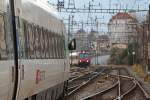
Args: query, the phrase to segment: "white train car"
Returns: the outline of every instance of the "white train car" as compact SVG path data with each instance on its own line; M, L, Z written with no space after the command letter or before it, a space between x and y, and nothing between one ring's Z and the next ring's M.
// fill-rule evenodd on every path
M44 0L14 0L14 10L12 4L12 0L0 0L0 100L55 100L64 94L65 83L67 82L69 75L69 61L67 43L67 36L65 30L64 24L56 16L54 11L52 7L50 7L42 2L40 2Z
M75 65L78 66L79 62L79 52L73 52L69 54L70 62L71 65Z

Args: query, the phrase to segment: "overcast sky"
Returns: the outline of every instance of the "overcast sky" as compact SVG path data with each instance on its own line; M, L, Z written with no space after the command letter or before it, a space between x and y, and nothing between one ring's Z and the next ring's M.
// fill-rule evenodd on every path
M88 5L89 1L94 5L99 5L100 3L100 7L103 8L109 8L110 2L108 1L111 1L111 8L117 8L119 9L121 5L121 8L125 8L127 7L133 9L138 9L139 6L139 9L147 9L147 11L150 3L150 0L73 0L75 1L75 4L76 8L83 8L85 4L86 7L88 7ZM77 13L72 15L76 16L74 18L74 20L80 21L87 22L87 20L90 20L89 16L93 18L93 21L96 15L99 19L99 22L106 23L108 23L110 18L112 18L110 17L114 15L112 14L105 14L101 13L97 14L82 14ZM99 25L99 31L102 31L107 32L107 26L103 25ZM61 17L65 19L69 18L68 17L68 14L64 13L60 13ZM84 25L84 29L88 31L92 30L91 29L91 28L95 29L97 27L85 27ZM143 17L146 16L142 13L143 14L138 14L139 19L145 18ZM65 7L68 7L68 1L70 0L64 0L65 4ZM57 4L57 0L48 0L52 3ZM79 28L81 27L80 25ZM63 0L59 0L61 1Z

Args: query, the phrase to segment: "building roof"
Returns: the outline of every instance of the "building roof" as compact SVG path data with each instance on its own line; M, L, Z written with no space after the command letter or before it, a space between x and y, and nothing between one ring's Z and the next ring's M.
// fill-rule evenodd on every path
M137 19L132 16L128 13L124 12L120 12L115 15L111 17L113 18L110 19L110 21L117 19L132 19L132 20L137 22Z
M85 30L81 29L77 31L77 34L81 34L85 33L86 34Z
M109 39L108 35L101 35L97 37L99 38L97 39L102 39L109 40Z

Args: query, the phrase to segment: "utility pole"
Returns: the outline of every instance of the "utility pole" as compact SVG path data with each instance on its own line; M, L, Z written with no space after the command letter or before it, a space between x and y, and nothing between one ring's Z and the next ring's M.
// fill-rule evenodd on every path
M68 25L68 42L72 39L73 27L73 20L74 16L72 14L70 17L70 14L68 20L69 18L68 22L69 20ZM71 49L71 65L73 65L72 61L73 61L72 55L73 51Z
M70 40L69 36L70 38L70 19L71 19L69 14L68 23L68 43Z
M75 1L73 0L69 0L68 3L68 9L75 9Z
M72 34L73 33L73 29L74 19L74 15L71 15L70 23L71 21L70 28L70 33Z
M149 33L148 36L148 74L150 74L150 4L149 6L149 14L148 25L149 23L148 28Z
M99 53L99 49L98 45L99 47L98 41L98 37L96 38L97 48L97 55L96 53L97 59L97 66L99 63L98 55ZM97 16L95 20L97 32L98 35L98 21Z
M71 22L70 24L71 20L71 16L69 14L68 23L68 43L70 40L70 36L71 36L70 32L70 28ZM72 64L72 49L71 51L71 66Z
M57 10L60 11L60 9L64 8L64 0L60 1L61 0L58 0L57 6Z

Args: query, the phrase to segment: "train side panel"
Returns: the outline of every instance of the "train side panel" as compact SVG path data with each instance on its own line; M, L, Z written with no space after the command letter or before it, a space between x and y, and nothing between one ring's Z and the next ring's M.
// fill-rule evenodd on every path
M55 99L59 97L60 93L62 95L64 82L68 80L69 74L69 66L67 61L68 57L66 55L67 48L65 47L66 35L63 23L51 13L47 11L42 7L35 2L35 0L16 0L16 17L18 37L19 59L19 83L18 88L17 99L20 100L24 99L36 94L39 96L38 94L43 91L45 91L48 89L52 92L48 92L48 94L51 93L51 98ZM52 96L54 95L55 97ZM41 99L44 100L46 99Z
M9 22L11 22L10 11L9 1L7 0L0 0L0 100L12 100L13 91L14 87L14 76L13 78L14 72L14 59L13 42L13 34L11 29L12 29L11 25L13 25Z
M59 84L63 84L64 80L65 81L63 77L64 75L64 67L62 66L64 62L64 60L59 60L59 61L54 59L48 60L38 59L40 60L22 60L21 62L22 66L20 67L24 66L24 76L21 76L20 91L19 89L18 100L19 100L32 96L34 94L38 94L40 92L55 86L55 85ZM61 91L63 90L58 89Z

